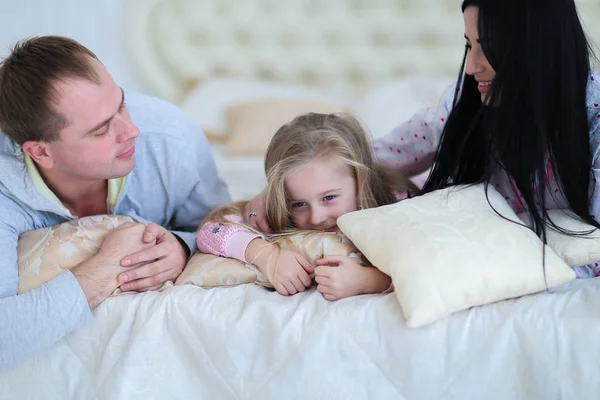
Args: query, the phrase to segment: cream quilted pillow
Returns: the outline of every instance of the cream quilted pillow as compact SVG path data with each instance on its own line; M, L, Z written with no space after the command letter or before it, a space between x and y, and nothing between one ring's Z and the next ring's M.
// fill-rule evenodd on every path
M591 225L584 222L562 210L549 210L548 215L553 222L560 227L568 231L579 232L585 232L594 231L586 235L580 236L569 236L551 229L547 229L547 244L551 248L568 264L572 267L577 267L598 262L600 259L600 231ZM518 215L521 220L530 226L532 225L528 213L522 213Z
M482 185L452 188L405 200L397 204L345 214L338 219L338 225L370 262L392 278L396 294L409 327L423 326L459 310L537 292L546 289L542 263L542 243L534 233L525 227L506 220L503 216L513 221L520 221L511 208L497 191L489 186L488 194L491 204L502 216L497 215L489 205ZM548 286L551 287L575 279L574 271L550 249L546 247L545 271Z
M19 277L18 294L23 293L41 286L65 271L70 269L94 255L98 252L104 239L109 231L124 223L134 221L128 216L102 215L81 218L50 227L27 232L22 234L19 239L17 248L18 256L18 273ZM118 288L112 295L124 293ZM160 290L166 288L170 283L166 283Z
M205 288L224 287L234 286L242 284L255 283L272 289L272 286L264 275L253 265L244 263L235 259L200 253L196 253L192 257L175 283L176 285L191 284ZM318 259L331 255L341 255L361 258L360 254L344 234L339 233L313 232L303 232L277 240L282 248L298 250L303 253L307 260L314 264Z

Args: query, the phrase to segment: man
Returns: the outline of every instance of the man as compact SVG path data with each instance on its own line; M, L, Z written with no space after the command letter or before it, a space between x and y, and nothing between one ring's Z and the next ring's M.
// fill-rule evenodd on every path
M120 284L122 289L144 291L176 278L195 249L195 232L203 217L214 207L231 201L227 188L218 176L209 146L202 132L179 110L171 104L148 96L126 95L91 51L71 39L53 36L46 36L26 40L16 45L11 53L0 65L0 183L0 340L0 369L26 358L48 347L92 318L91 311ZM81 216L108 214L129 215L138 221L157 223L148 225L131 223L110 232L97 255L35 290L18 296L17 243L20 233L65 222ZM142 262L150 262L134 269L124 269Z

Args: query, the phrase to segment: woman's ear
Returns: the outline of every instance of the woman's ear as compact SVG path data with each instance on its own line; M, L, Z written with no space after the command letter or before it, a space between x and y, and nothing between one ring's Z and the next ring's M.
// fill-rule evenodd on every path
M33 141L26 141L22 146L23 152L27 154L32 158L35 163L43 168L48 169L54 167L54 161L48 148L47 144L43 142Z

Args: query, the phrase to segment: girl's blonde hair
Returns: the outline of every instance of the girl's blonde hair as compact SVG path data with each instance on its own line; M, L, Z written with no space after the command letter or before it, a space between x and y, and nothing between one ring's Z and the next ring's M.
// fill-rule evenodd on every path
M369 135L358 119L348 114L327 114L309 113L297 117L289 123L281 127L274 135L267 150L265 158L265 171L267 178L266 203L266 211L269 224L274 232L282 232L292 227L290 223L290 214L286 198L285 183L286 178L312 160L319 156L336 157L349 167L356 182L358 207L364 209L395 203L397 192L417 193L418 189L410 180L398 172L377 163L372 155L371 142Z
M266 215L270 226L274 233L284 233L292 228L285 187L285 179L318 156L336 157L349 167L356 182L358 206L363 209L390 204L396 202L396 194L400 192L417 193L418 189L410 180L399 172L378 163L374 159L371 148L371 139L362 124L354 117L348 114L327 114L309 113L297 117L280 128L273 137L266 152L264 168L267 179L266 198ZM239 214L247 202L237 202L231 205L221 207L210 213L206 220L225 222L224 215Z

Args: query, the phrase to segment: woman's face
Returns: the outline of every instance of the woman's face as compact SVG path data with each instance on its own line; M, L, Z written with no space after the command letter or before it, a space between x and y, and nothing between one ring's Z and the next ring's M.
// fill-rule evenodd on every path
M478 83L478 89L481 94L481 99L482 103L487 104L488 100L488 93L495 77L495 72L485 55L481 46L478 30L478 20L479 8L475 6L468 6L464 12L465 38L470 49L467 56L466 65L465 70L466 74L473 76Z

